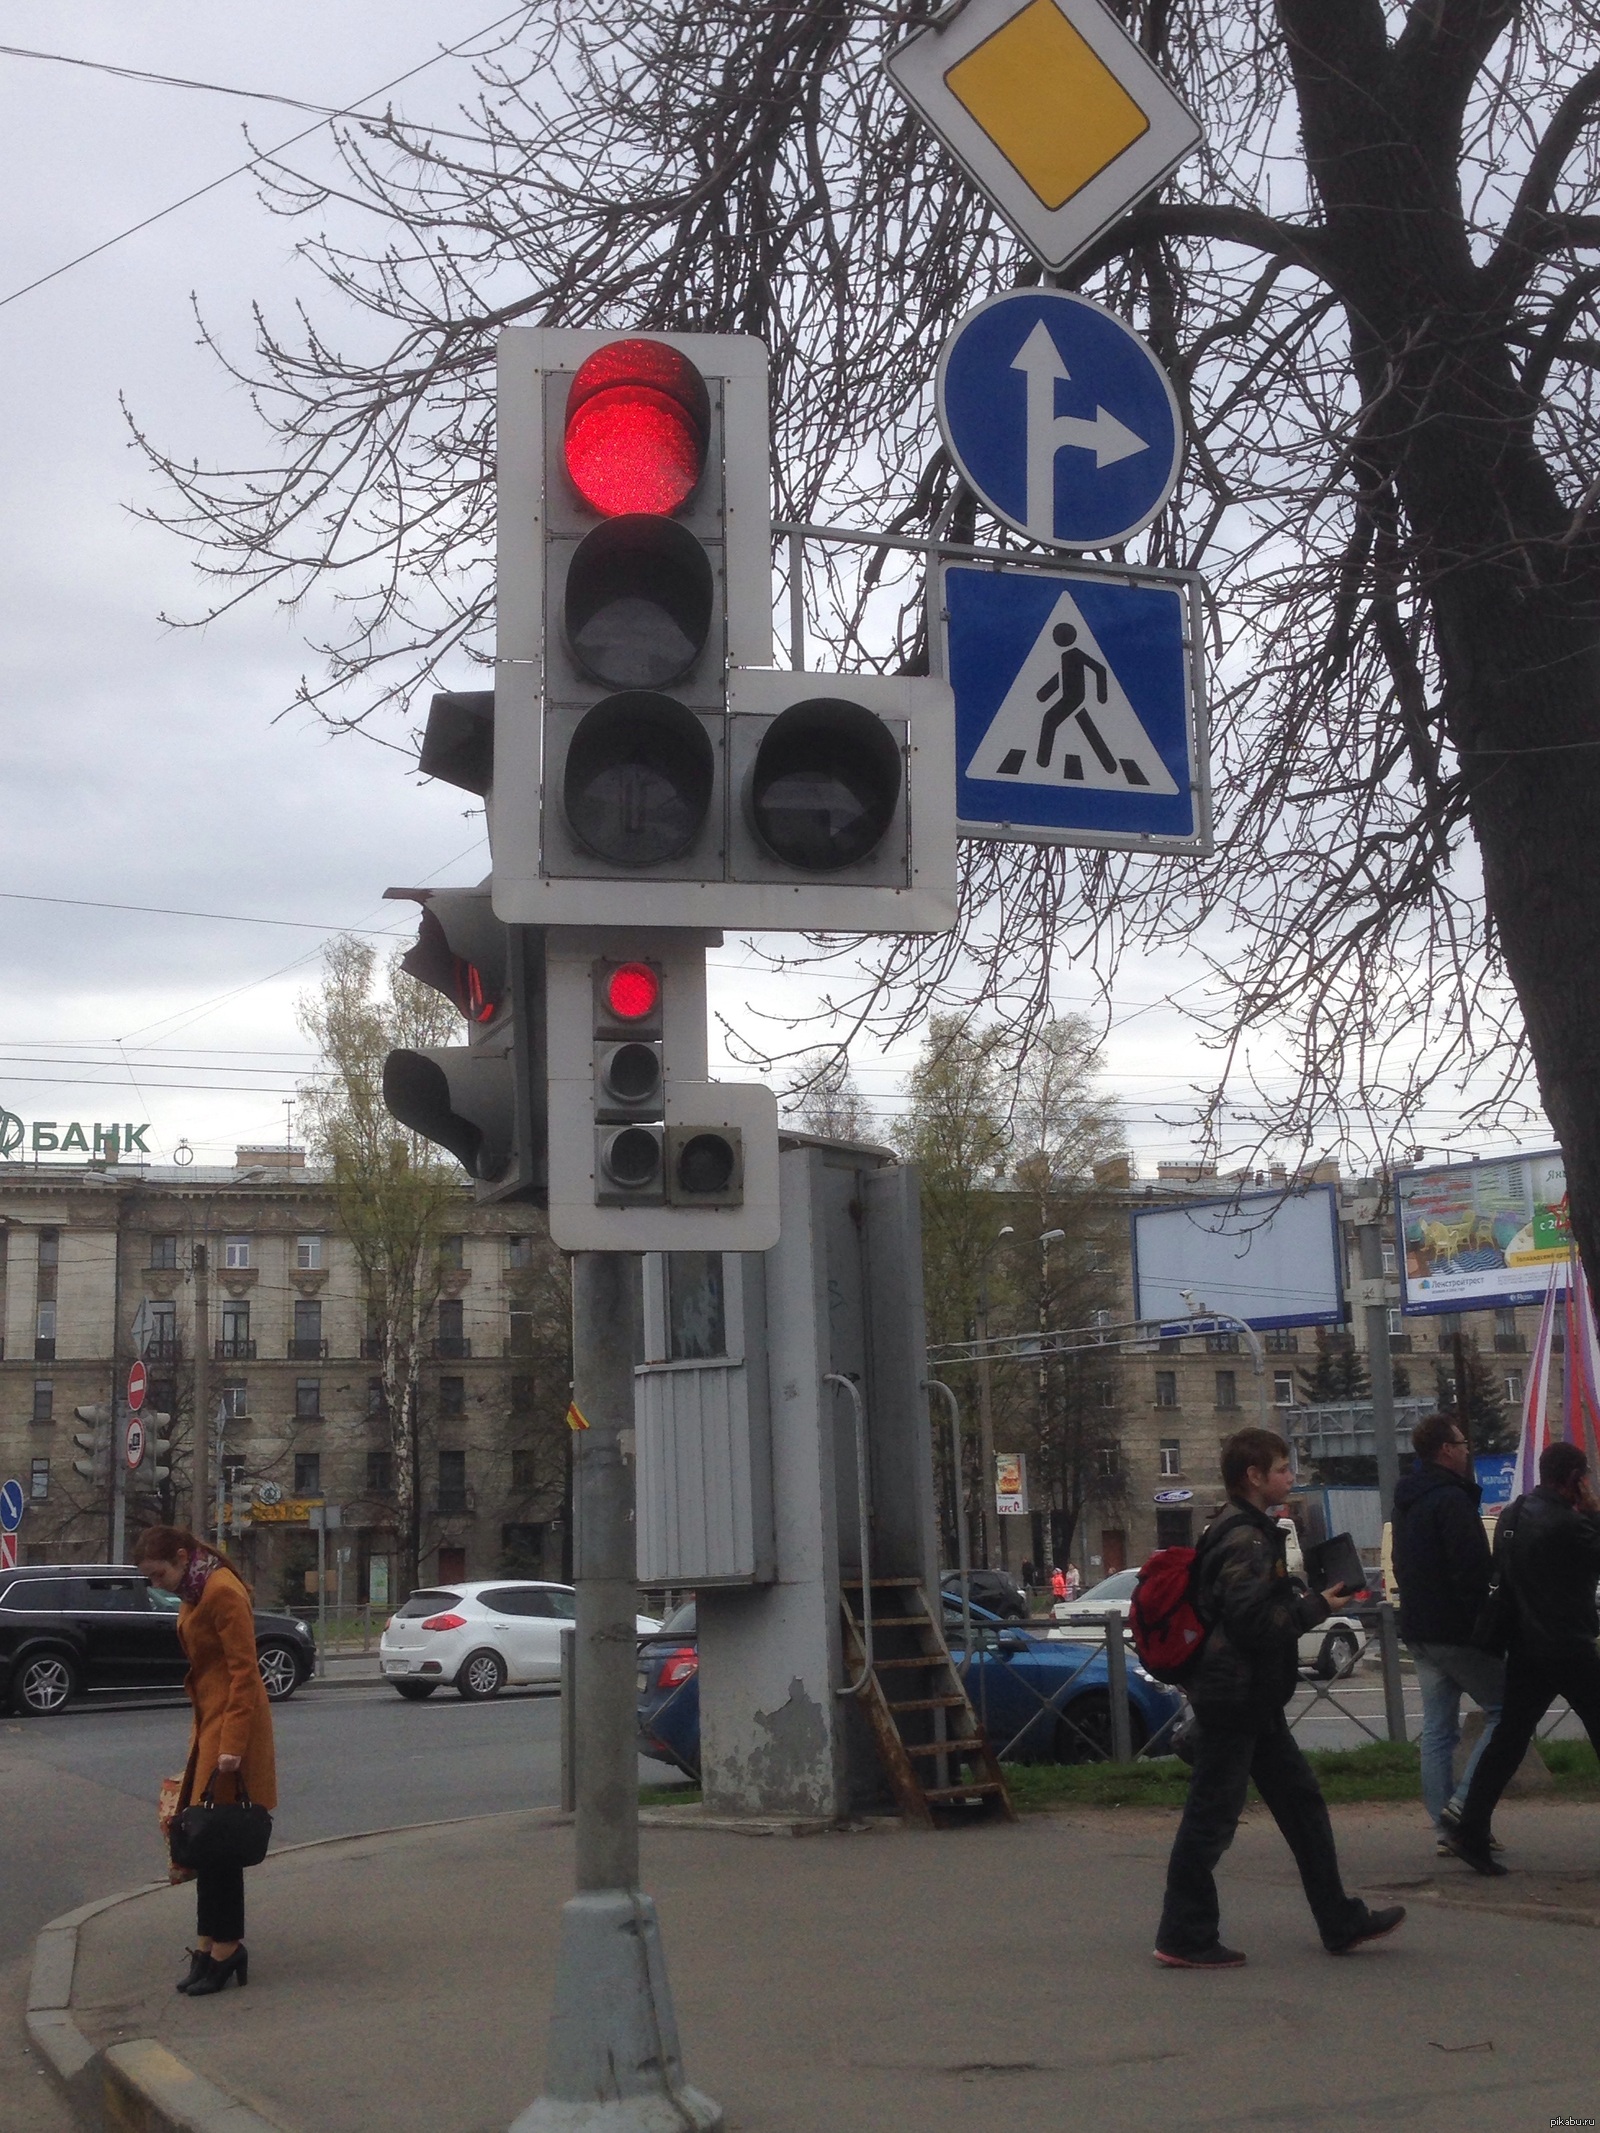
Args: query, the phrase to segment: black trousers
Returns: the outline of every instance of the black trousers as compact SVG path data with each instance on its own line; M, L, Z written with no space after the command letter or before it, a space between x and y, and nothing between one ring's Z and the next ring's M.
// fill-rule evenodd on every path
M1600 1755L1600 1656L1592 1644L1575 1639L1570 1647L1532 1649L1514 1644L1507 1656L1504 1700L1501 1717L1479 1760L1462 1810L1460 1827L1463 1838L1481 1847L1488 1839L1493 1810L1521 1762L1541 1720L1558 1694L1564 1697L1583 1724L1596 1752Z
M1252 1779L1294 1855L1310 1907L1324 1941L1336 1940L1364 1915L1365 1905L1344 1891L1328 1812L1316 1780L1279 1710L1255 1724L1219 1723L1199 1713L1196 1756L1187 1802L1170 1858L1157 1947L1167 1953L1193 1957L1218 1941L1220 1917L1214 1870L1234 1837Z
M196 1875L197 1914L197 1936L215 1941L230 1942L242 1939L244 1932L244 1869L239 1866L201 1868Z

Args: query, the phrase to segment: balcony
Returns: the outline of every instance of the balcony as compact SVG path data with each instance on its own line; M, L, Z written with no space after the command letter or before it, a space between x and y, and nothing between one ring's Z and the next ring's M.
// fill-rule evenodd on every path
M310 1361L327 1360L329 1344L326 1339L292 1338L287 1345L287 1356L288 1360Z
M443 1335L436 1338L431 1345L432 1357L436 1360L455 1360L471 1358L471 1339L458 1335Z
M214 1358L218 1361L254 1361L257 1354L257 1343L253 1338L235 1336L217 1340L214 1344Z
M1495 1333L1493 1343L1495 1352L1501 1354L1522 1354L1526 1352L1526 1337L1520 1333Z
M173 1334L164 1336L153 1336L147 1340L142 1351L146 1364L164 1363L175 1364L182 1359L182 1341L180 1336Z

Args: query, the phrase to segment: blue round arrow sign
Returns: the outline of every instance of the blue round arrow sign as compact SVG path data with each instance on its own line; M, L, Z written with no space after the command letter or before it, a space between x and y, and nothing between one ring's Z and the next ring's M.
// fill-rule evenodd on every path
M9 1479L0 1489L0 1531L15 1533L20 1526L24 1510L24 1497L21 1483L15 1479Z
M1081 550L1116 544L1139 532L1165 504L1178 477L1183 441L1180 411L1168 377L1138 334L1104 308L1072 292L1038 288L1004 292L975 307L955 326L940 355L936 385L937 413L943 438L963 479L993 514L1020 533L1050 545Z

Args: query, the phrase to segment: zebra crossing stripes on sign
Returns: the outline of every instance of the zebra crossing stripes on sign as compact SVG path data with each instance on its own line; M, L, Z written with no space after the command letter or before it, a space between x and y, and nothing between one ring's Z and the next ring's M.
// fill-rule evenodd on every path
M956 705L958 826L962 834L1015 841L1208 851L1209 833L1192 581L1154 573L1108 575L951 563L942 572L947 667Z

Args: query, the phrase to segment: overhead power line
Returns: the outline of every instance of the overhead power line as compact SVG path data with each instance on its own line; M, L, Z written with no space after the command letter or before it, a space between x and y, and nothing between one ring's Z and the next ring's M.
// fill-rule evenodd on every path
M147 915L165 915L212 921L238 923L315 931L321 933L358 933L374 938L400 938L405 929L374 929L366 927L169 907L151 907L129 903L50 896L26 892L0 891L0 899L52 905L119 911Z

